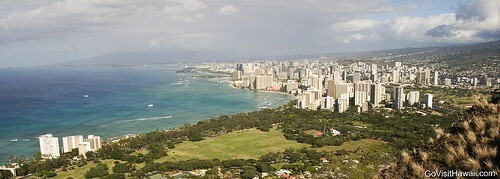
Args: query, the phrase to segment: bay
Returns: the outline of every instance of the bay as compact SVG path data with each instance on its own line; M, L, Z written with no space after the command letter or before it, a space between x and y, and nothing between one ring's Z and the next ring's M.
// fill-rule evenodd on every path
M23 157L32 157L39 149L37 136L48 133L52 133L60 139L65 136L74 135L98 135L105 139L127 134L135 134L158 130L163 130L221 115L233 114L258 110L261 106L276 107L284 104L291 99L286 95L261 92L232 88L226 83L212 82L206 79L193 79L190 74L176 73L176 68L163 66L148 67L44 67L0 69L0 163L5 163L10 156Z

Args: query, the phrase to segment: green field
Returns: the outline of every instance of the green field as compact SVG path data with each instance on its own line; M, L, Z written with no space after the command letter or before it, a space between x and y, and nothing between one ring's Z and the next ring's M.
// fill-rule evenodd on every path
M86 165L81 167L76 167L75 169L66 171L67 172L61 172L63 171L58 172L56 177L53 178L58 179L64 179L68 177L79 178L85 178L84 175L89 169L97 165L94 163L90 162ZM112 169L114 165L114 160L102 160L104 161L100 161L108 166L108 171L111 175L112 172L113 174Z
M281 131L273 128L268 132L263 132L256 129L250 129L242 131L234 132L224 135L212 138L208 138L202 141L194 142L187 141L177 145L175 148L168 151L168 156L160 159L154 162L160 162L169 160L172 161L177 161L195 158L204 159L212 159L217 158L222 160L239 158L240 159L244 159L257 158L267 153L272 152L284 151L287 148L294 148L298 149L306 147L310 145L298 143L297 142L285 139Z
M319 148L319 151L336 151L344 149L348 151L355 151L360 148L369 148L378 145L386 144L388 142L385 142L380 140L370 139L359 139L361 140L353 141L347 141L342 144L343 145L337 146L327 146Z

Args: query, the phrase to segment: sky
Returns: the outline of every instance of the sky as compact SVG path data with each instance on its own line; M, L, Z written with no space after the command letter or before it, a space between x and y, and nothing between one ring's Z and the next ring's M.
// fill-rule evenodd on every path
M464 43L486 42L500 39L500 0L311 0L119 0L0 0L0 67L42 65L115 53L142 51L198 51L232 53L242 57L249 56L286 55L349 52Z

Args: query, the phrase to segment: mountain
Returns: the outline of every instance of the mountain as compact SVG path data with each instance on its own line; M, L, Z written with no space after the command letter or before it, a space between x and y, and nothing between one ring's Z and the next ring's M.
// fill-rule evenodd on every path
M391 50L371 51L336 53L302 54L290 55L254 56L244 56L231 53L214 52L192 51L169 51L171 52L157 51L129 52L108 54L79 60L53 64L57 66L79 66L124 65L159 64L182 62L238 61L241 61L246 59L277 60L314 59L318 58L328 60L334 59L338 60L349 59L370 59L379 58L395 60L426 58L430 56L434 57L439 60L446 59L471 60L488 58L494 56L496 59L500 54L500 40L490 42L460 45L438 46L414 48L390 49Z
M161 52L157 51L148 52L129 52L108 54L100 56L66 62L54 64L52 65L59 66L97 66L120 65L132 65L155 64L163 64L181 62L197 62L218 61L225 60L240 59L236 56L228 54L211 52L189 51Z

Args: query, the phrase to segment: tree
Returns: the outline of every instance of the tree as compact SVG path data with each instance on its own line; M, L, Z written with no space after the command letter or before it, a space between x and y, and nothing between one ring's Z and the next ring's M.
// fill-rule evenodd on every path
M9 179L13 177L13 174L8 170L0 170L0 179Z
M86 178L92 178L103 177L109 175L108 168L106 165L101 163L102 164L98 164L96 167L92 167L89 171L87 171L84 176Z
M121 173L113 173L115 174L111 174L104 177L101 178L103 179L123 179L127 178L125 176L125 174Z
M126 173L130 171L131 167L131 166L124 163L116 163L114 167L113 168L113 172L116 173Z
M193 132L193 133L188 134L188 139L189 141L193 141L197 142L195 141L200 141L204 139L202 135L203 134Z
M265 172L275 171L277 170L268 163L262 162L260 162L256 164L256 167L257 171L262 173Z
M260 177L261 174L253 167L248 167L248 166L243 168L243 173L241 175L242 178L245 179L251 179L255 177Z

